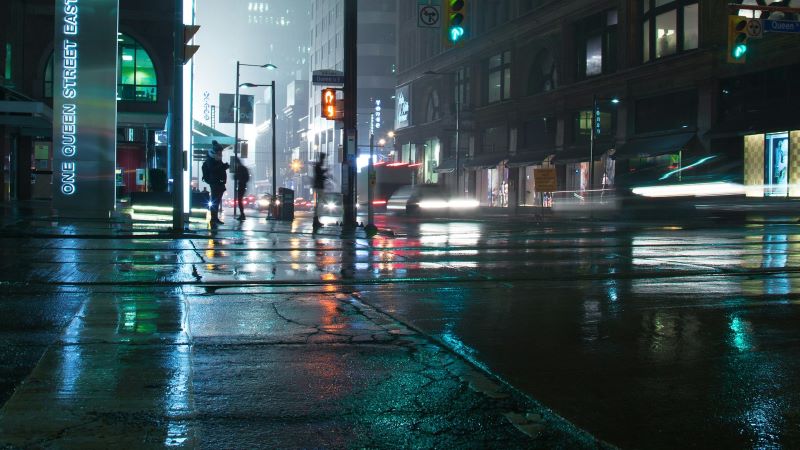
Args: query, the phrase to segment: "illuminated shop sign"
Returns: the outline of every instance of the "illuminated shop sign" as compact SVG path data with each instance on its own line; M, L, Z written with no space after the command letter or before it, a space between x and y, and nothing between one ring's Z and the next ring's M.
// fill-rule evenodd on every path
M396 89L396 93L395 97L396 101L396 114L395 127L399 129L410 125L410 85L405 85Z
M118 0L56 0L56 14L54 40L55 83L53 132L54 154L54 206L62 216L74 214L102 216L113 210L115 201L116 111L117 32Z

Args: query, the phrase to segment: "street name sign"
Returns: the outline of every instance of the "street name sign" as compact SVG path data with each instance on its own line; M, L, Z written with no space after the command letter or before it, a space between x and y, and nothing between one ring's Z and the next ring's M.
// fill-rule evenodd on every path
M796 21L767 20L766 20L761 20L764 32L792 33L800 33L800 22Z
M312 72L312 84L327 85L333 84L335 85L340 84L344 84L345 80L345 75L342 71L330 70L316 70Z

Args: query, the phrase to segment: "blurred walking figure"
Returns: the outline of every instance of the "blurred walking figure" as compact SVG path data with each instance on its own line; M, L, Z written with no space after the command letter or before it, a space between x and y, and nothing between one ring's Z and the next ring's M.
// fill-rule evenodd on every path
M222 162L223 147L214 139L211 149L208 151L208 155L202 166L203 179L210 187L211 193L209 205L209 210L211 214L210 226L215 229L219 224L224 224L219 218L219 212L223 195L226 189L227 175L227 171L229 164Z
M313 228L316 229L321 227L322 225L319 219L319 210L321 202L321 198L324 194L325 183L327 180L327 168L324 166L326 154L320 153L317 161L314 165L314 169L313 188L315 192L315 200L314 211Z
M246 219L243 206L244 195L246 191L247 184L250 178L250 174L247 168L238 157L235 157L235 163L236 169L234 174L234 178L236 181L236 203L238 203L240 214L236 219L242 221ZM234 205L234 217L236 214L236 204Z

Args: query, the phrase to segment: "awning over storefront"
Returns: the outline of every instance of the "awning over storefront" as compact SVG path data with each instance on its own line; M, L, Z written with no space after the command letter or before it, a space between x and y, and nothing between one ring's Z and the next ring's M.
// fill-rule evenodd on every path
M196 120L193 120L193 147L201 149L210 149L213 140L215 140L223 146L232 146L234 143L234 138Z
M0 126L6 126L20 129L20 134L30 136L50 136L52 133L52 111L45 103L22 98L18 100L6 100L0 101Z
M616 159L626 159L638 157L652 157L670 153L676 153L682 150L693 152L696 151L702 151L703 147L696 133L693 132L689 133L685 133L650 137L632 138L618 148L615 154Z
M557 164L575 163L588 162L590 158L590 146L586 143L585 145L571 146L562 151L556 153L552 163ZM591 152L594 160L600 160L603 154L609 151L613 146L613 144L609 142L596 142L593 151Z
M502 160L508 159L508 155L504 153L490 153L488 154L482 154L466 160L464 162L464 168L473 169L495 168Z
M145 113L123 112L119 112L117 119L117 127L139 127L159 130L164 129L167 116L166 114L156 113Z
M507 164L508 167L520 167L534 165L540 165L549 156L555 153L555 150L541 150L537 151L525 151L517 153L509 158Z
M439 162L438 166L434 170L434 172L439 173L450 173L455 171L456 167L456 161L454 157L452 158L447 158Z

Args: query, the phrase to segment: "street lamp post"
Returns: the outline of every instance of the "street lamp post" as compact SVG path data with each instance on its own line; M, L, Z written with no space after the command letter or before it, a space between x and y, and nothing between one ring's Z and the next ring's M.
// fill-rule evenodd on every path
M590 129L589 174L589 191L591 192L594 187L594 155L595 143L599 129L600 122L599 107L599 102L606 101L615 105L621 103L618 97L607 98L600 98L593 94L592 103L592 108Z
M234 135L234 163L233 167L234 179L234 199L238 188L239 179L236 177L237 169L236 164L238 164L239 144L238 136L240 115L240 87L244 86L247 87L272 86L272 110L273 120L272 124L273 128L273 172L275 163L275 146L274 123L275 114L274 81L268 85L257 85L250 83L240 83L240 67L244 66L249 67L256 67L265 68L269 70L277 69L277 66L269 63L261 65L251 64L247 64L236 61L236 86L234 102L234 122L235 128ZM243 205L239 204L240 213L244 215ZM234 200L234 216L236 216L236 201ZM273 180L273 199L275 192L275 185Z

